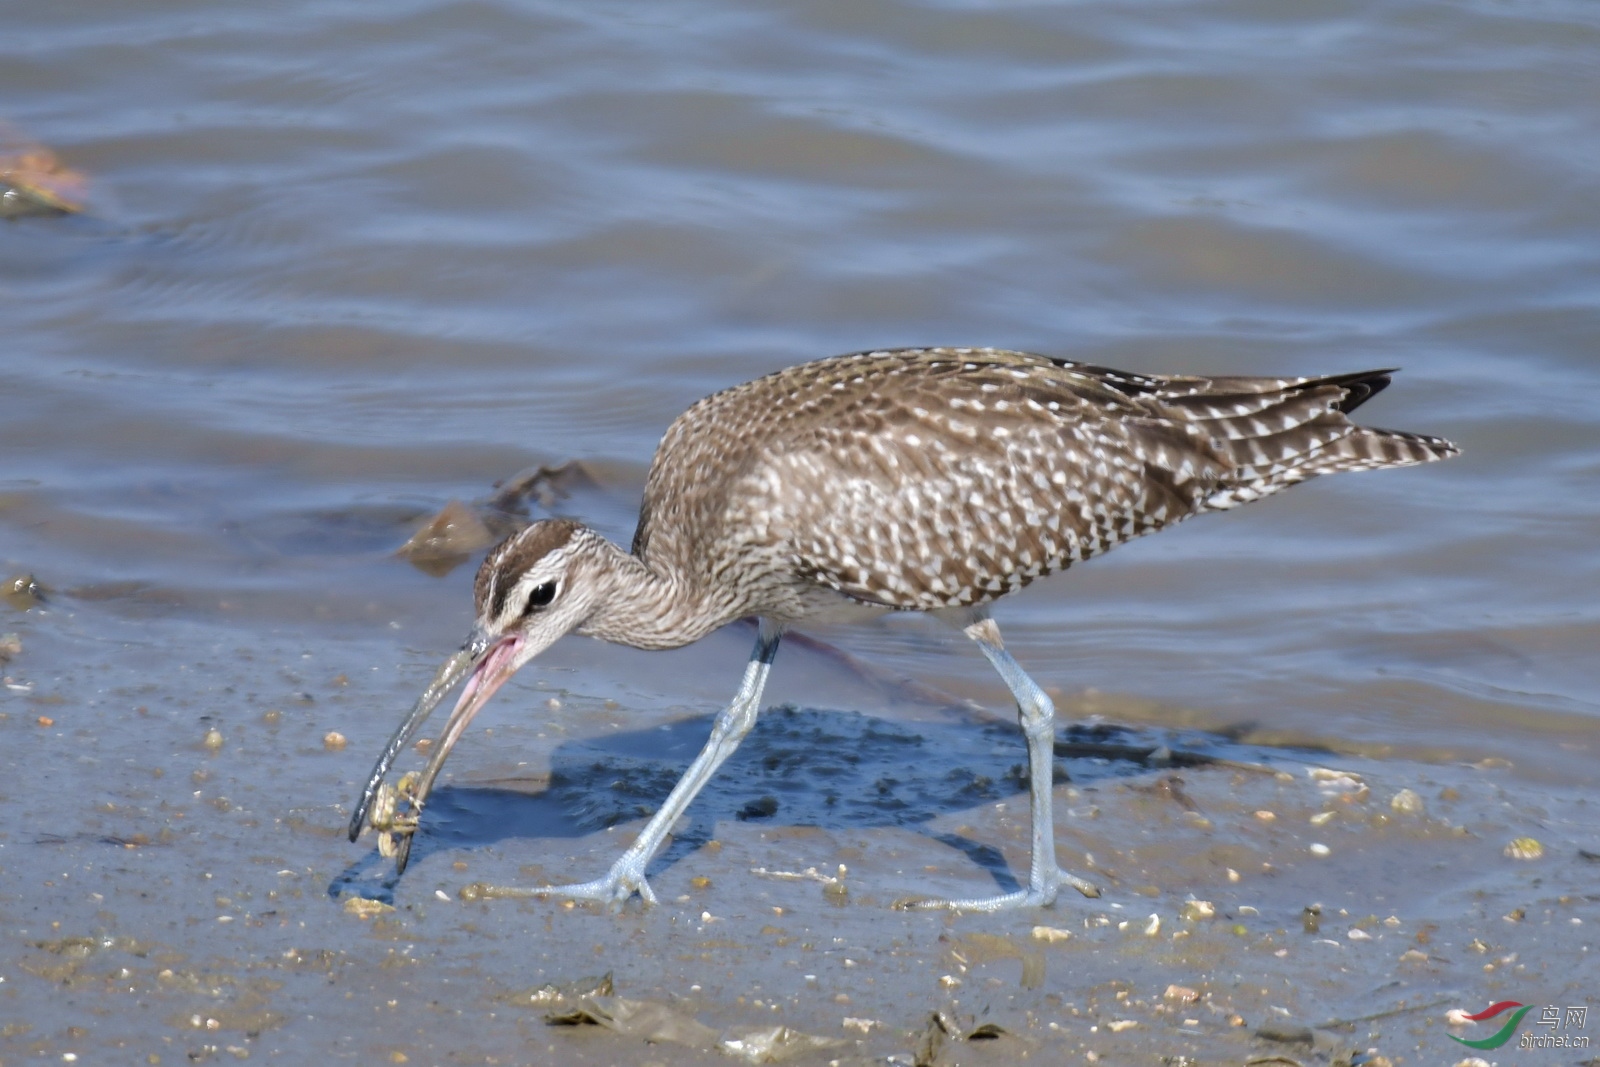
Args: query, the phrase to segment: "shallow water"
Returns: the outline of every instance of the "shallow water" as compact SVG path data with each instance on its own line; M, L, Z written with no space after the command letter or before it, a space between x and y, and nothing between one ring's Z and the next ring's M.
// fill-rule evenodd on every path
M767 694L891 764L910 745L927 776L878 794L879 771L772 770L795 745L779 726L690 812L695 824L657 869L665 907L624 921L537 904L467 906L434 898L476 878L592 877L637 824L624 801L558 787L578 759L670 781L733 688L751 636L738 627L665 655L565 640L500 695L451 761L434 834L397 885L337 833L382 739L468 625L470 566L434 578L394 555L426 516L532 466L582 459L597 479L555 506L625 540L654 441L675 414L704 393L807 358L885 345L994 343L1151 372L1316 373L1401 365L1394 386L1360 413L1369 423L1450 436L1465 454L1442 466L1328 479L1121 549L1000 608L1007 643L1072 718L1095 715L1269 762L1359 761L1379 803L1402 786L1456 790L1472 847L1439 828L1376 835L1332 882L1349 894L1389 877L1407 924L1459 919L1485 944L1507 939L1499 913L1462 902L1593 883L1574 848L1598 849L1587 805L1600 729L1594 662L1600 457L1599 16L1582 0L1506 3L775 4L305 3L223 7L157 0L124 10L68 1L8 11L0 38L0 114L93 178L89 215L0 224L0 566L44 584L42 608L0 603L0 630L20 636L1 696L0 1056L82 1054L311 1056L480 1062L547 1045L604 1063L614 1046L547 1033L536 1013L486 1005L483 984L520 988L614 967L624 995L680 995L691 971L718 1026L738 1023L752 981L799 1026L838 1034L838 1014L877 1013L861 1054L890 1055L946 995L976 1012L982 983L940 987L943 920L881 909L906 889L965 892L1025 866L1024 830L992 812L1015 796L1021 742L974 725L966 700L1003 712L1005 690L959 638L916 618L817 633L875 674L814 648L784 647ZM1116 869L1105 905L1063 902L1049 921L1069 925L1155 884L1168 915L1187 892L1232 893L1188 825L1129 817L1117 827L1160 844L1136 880L1127 839L1074 827L1063 785L1063 859ZM835 926L893 965L847 1009L777 954L752 950L776 892L796 923ZM1110 940L1033 992L1009 989L1012 1029L1043 1045L1067 1028L1075 1055L1106 967L1165 984L1159 967ZM851 908L747 873L800 862L853 867ZM1588 945L1557 934L1569 905L1552 903L1556 925L1523 955L1549 974L1581 974ZM1117 1038L1188 1055L1234 1055L1225 1024L1198 1045L1150 1020ZM62 937L122 938L143 948L96 948L69 981L34 959ZM1434 982L1474 1011L1491 991L1477 956L1453 954ZM1268 965L1302 987L1301 955L1233 958L1226 938L1193 965L1210 976ZM1256 900L1283 929L1329 877L1305 871ZM1330 976L1305 1021L1353 1016L1374 985ZM1508 873L1500 848L1514 831L1547 839L1557 869ZM401 905L375 928L338 910L349 885ZM244 1023L212 1033L188 1021L226 986ZM722 947L683 948L703 906L737 927ZM1158 775L1135 767L1104 782L1068 761L1064 771L1118 797ZM805 791L833 773L862 807L840 815ZM1508 978L1492 999L1556 997L1562 984ZM361 976L337 1011L322 1004L330 975ZM1226 781L1189 771L1210 806L1232 803ZM431 1004L432 1031L393 1013L407 996ZM709 900L671 904L700 872L714 878ZM388 950L429 964L385 984ZM1417 1023L1403 1040L1438 1051L1443 1026ZM771 794L778 813L742 822L743 806ZM955 922L1015 934L1029 918ZM328 950L326 968L283 954ZM911 677L951 699L894 686Z

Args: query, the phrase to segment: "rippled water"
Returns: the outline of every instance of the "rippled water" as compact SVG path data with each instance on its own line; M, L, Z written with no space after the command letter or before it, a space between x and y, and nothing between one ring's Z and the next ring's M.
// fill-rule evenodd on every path
M0 564L46 584L48 612L0 609L26 650L8 669L3 773L37 802L97 787L75 748L158 759L196 741L203 715L237 720L345 674L339 698L305 709L299 803L333 811L436 660L466 632L471 568L431 578L393 556L424 516L530 466L585 459L602 481L559 505L625 540L653 445L673 415L704 393L807 358L873 347L932 343L1005 345L1151 372L1309 373L1403 366L1391 390L1360 413L1370 423L1452 437L1465 453L1446 465L1325 480L1132 546L1018 597L998 615L1014 651L1073 715L1208 727L1434 762L1508 758L1516 780L1589 784L1600 730L1595 663L1600 454L1600 17L1590 0L1389 4L1237 0L1088 4L480 2L209 4L164 0L117 8L78 1L14 7L0 32L0 113L94 179L90 216L0 224ZM527 675L647 712L709 708L732 691L749 637L737 630L669 655L563 641ZM875 665L999 707L1005 694L975 655L933 625L905 619L821 636ZM885 700L843 670L785 649L769 697L881 712ZM501 697L486 722L512 722L532 698L525 684ZM330 759L315 744L326 728L350 735L350 751Z

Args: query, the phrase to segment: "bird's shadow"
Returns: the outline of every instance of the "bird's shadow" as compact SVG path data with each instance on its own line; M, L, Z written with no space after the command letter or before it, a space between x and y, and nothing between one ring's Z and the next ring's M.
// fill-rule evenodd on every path
M716 824L730 818L833 830L890 826L913 829L962 853L991 875L1003 893L1020 888L1001 850L957 833L926 828L936 818L1028 792L1026 747L1017 726L998 721L897 723L853 712L784 706L765 710L743 743L697 796L666 849L650 865L655 876L711 841ZM644 820L658 807L709 736L714 716L696 715L662 726L564 742L553 752L548 780L442 787L434 791L412 849L411 867L423 866L435 852L479 847L507 840L579 838L616 825ZM1224 740L1214 735L1153 733L1106 725L1071 726L1057 734L1062 741L1108 752L1208 748ZM332 897L355 894L392 903L397 877L392 864L374 850L335 877L328 890ZM1056 760L1056 780L1090 788L1098 780L1154 773L1150 762L1114 757Z

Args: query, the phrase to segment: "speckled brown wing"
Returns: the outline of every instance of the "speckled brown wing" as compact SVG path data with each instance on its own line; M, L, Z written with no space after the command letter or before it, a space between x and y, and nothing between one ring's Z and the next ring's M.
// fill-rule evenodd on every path
M980 605L1128 540L1204 511L1234 507L1320 473L1420 462L1450 454L1454 448L1438 439L1356 427L1347 413L1387 383L1386 371L1326 378L1216 378L1145 376L1035 355L992 349L907 349L856 354L797 366L714 395L693 406L668 429L652 467L634 550L664 572L676 573L717 611L804 615L802 590L811 584L901 611Z
M1104 377L1040 357L994 350L915 350L864 354L810 366L810 375L780 375L746 398L768 413L764 445L750 457L724 527L748 529L758 545L781 545L794 574L863 601L906 611L980 605L1114 545L1192 515L1230 469L1204 430L1146 411Z

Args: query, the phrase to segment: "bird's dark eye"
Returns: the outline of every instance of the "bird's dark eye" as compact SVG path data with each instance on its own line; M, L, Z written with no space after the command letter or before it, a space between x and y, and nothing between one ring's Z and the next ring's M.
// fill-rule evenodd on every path
M557 591L557 584L553 582L546 582L534 588L530 594L527 605L528 612L548 606L555 598Z

